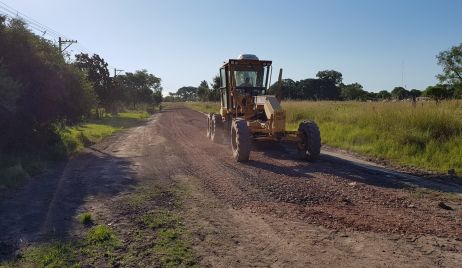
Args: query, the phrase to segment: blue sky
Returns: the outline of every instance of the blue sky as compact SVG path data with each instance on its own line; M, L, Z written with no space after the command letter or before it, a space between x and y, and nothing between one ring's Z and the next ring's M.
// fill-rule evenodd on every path
M83 0L77 1L49 0L0 0L10 6L70 38L79 40L79 45L72 47L74 52L84 49L99 54L107 60L111 67L131 71L143 68L162 78L165 92L175 91L182 86L198 86L201 80L211 81L223 61L243 53L254 53L262 59L274 60L273 78L277 76L277 68L284 68L284 77L296 80L315 77L318 70L333 69L342 72L345 83L359 82L368 91L390 90L396 86L401 86L404 72L404 85L409 89L413 88L422 89L436 82L435 75L441 71L435 60L436 53L462 43L462 1L434 0L368 1L364 0L336 1L259 1L229 1L211 0L181 1L176 0L154 1Z

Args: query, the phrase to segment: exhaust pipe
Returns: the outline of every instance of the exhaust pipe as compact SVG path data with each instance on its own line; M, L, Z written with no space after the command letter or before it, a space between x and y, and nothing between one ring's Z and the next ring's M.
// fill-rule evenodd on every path
M282 84L283 86L282 77L283 69L281 68L279 72L278 81L278 85L277 90L275 95L278 101L281 102L282 100Z

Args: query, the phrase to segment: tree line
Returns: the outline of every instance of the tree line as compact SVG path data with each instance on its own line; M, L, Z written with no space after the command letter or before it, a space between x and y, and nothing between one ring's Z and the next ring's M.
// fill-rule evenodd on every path
M212 80L210 84L205 80L201 81L198 87L190 86L185 86L180 88L175 92L170 92L169 95L164 97L163 100L167 102L180 101L220 101L220 78L217 74Z
M96 115L101 116L106 112L116 114L119 110L127 108L137 109L137 105L141 104L148 105L154 105L159 104L162 100L162 92L161 79L147 72L147 70L138 70L133 73L129 72L113 77L109 75L108 65L103 58L95 54L91 56L84 53L75 56L74 66L84 73L86 78L91 84L96 97L95 101Z
M108 113L115 114L126 107L137 108L141 106L151 106L162 102L162 92L161 79L145 70L130 72L110 78L107 62L100 55L77 54L74 60L68 60L62 55L57 46L50 41L35 34L29 30L24 22L18 19L8 20L0 15L0 155L15 154L21 152L47 152L51 151L60 153L58 132L66 126L79 123L88 119L93 116L101 117Z
M409 99L414 101L419 97L425 97L433 99L437 101L445 99L462 99L462 43L438 54L436 58L438 63L442 67L443 72L437 76L439 82L435 85L429 86L423 90L414 89L408 90L402 86L395 87L389 91L385 90L381 90L377 92L369 92L365 90L362 85L358 83L344 84L342 72L334 70L326 70L320 71L316 74L316 78L310 78L297 81L290 79L283 79L282 84L282 90L281 94L284 99L303 100L355 100L359 101L400 100ZM219 91L220 79L218 75L213 78L210 88L206 81L202 81L198 87L189 86L180 88L175 92L164 98L167 101L216 101L220 99L220 89ZM268 94L275 94L278 87L277 82L270 86Z

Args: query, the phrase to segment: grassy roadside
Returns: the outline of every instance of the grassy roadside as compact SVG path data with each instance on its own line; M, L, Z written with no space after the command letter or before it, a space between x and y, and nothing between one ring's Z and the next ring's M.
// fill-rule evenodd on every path
M281 103L287 112L287 118L286 125L289 130L296 130L300 122L306 119L316 121L320 127L323 143L366 155L389 160L394 163L400 165L413 166L425 170L445 173L453 168L459 176L462 172L462 101L443 101L438 104L431 102L419 103L414 107L408 102L369 103L363 102L344 102L322 101L318 102L302 101L285 101ZM189 107L196 110L207 112L212 110L219 112L219 103L185 103Z
M203 112L208 113L219 113L220 109L220 103L218 102L185 102L184 105L194 110Z
M48 152L43 152L36 154L0 155L0 189L6 189L18 186L26 182L30 176L36 175L40 173L44 170L51 160L58 159L72 154L80 150L85 147L100 141L104 138L111 135L117 131L135 126L141 124L150 115L146 112L142 111L123 112L116 116L107 116L101 119L92 119L85 123L62 129L57 131L57 135L58 141L55 146L50 147Z
M179 187L172 183L161 183L157 181L145 181L134 191L115 202L111 202L110 207L104 207L103 210L110 210L109 216L92 216L102 214L97 212L85 212L75 216L75 221L83 225L85 230L77 240L54 240L31 245L23 249L15 259L0 263L0 267L125 267L194 267L198 264L192 250L192 237L185 226L183 216L183 204L189 195L188 191ZM108 224L115 221L120 224ZM120 215L125 215L121 219Z
M101 119L95 119L80 125L73 126L62 130L59 134L64 145L67 153L71 154L81 149L86 146L99 142L104 138L111 135L117 131L136 126L142 123L145 119L149 117L149 113L142 111L135 111L133 112L128 112L120 113L116 116L111 116L109 115Z

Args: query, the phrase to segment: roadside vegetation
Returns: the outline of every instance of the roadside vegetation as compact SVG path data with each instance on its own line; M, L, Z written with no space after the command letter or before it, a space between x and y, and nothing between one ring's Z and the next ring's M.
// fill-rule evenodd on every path
M220 103L218 102L188 102L184 103L186 106L194 110L200 111L206 113L218 113L220 110Z
M89 120L90 121L65 128L59 131L59 133L67 154L73 153L85 147L96 143L100 141L104 138L113 134L114 132L136 126L141 124L150 115L144 111L134 111L119 113L116 116L108 115L102 118Z
M66 157L81 150L85 147L96 143L118 131L142 124L149 115L146 111L129 111L119 113L115 115L108 114L100 118L93 118L83 122L70 126L63 126L54 130L56 134L56 140L51 148L40 152L35 152L31 154L25 154L20 152L7 155L0 154L0 189L10 188L19 186L26 182L30 177L38 174L44 171L49 164Z
M189 194L189 190L182 186L170 183L163 183L157 180L141 180L139 186L123 198L110 205L109 209L113 210L117 216L124 215L125 219L117 219L122 225L111 225L116 219L109 217L92 217L98 213L86 211L76 215L75 220L84 226L84 230L77 238L67 239L63 238L29 245L11 259L0 262L0 267L126 267L130 266L151 267L196 267L198 261L192 249L191 235L185 226L183 214L183 205Z
M143 70L121 74L111 78L107 63L100 55L78 54L74 58L60 51L57 45L46 39L33 33L24 22L19 19L0 16L0 91L0 154L0 189L13 187L24 183L28 177L38 174L44 170L49 163L66 157L85 146L95 143L116 131L138 124L162 102L161 79Z
M24 249L21 255L15 260L8 262L4 262L2 267L81 267L85 264L94 266L100 264L114 264L117 250L122 246L122 244L112 229L106 225L97 225L88 230L86 236L78 240L72 242L59 240L38 244L32 245Z
M373 103L355 102L311 102L291 101L283 102L283 106L287 111L287 127L292 130L296 130L300 121L306 119L315 120L319 125L322 135L323 143L336 147L347 149L352 151L390 160L395 163L418 167L424 169L446 173L450 169L455 169L458 174L462 174L462 101L445 101L438 104L431 102L422 102L414 106L408 102Z

